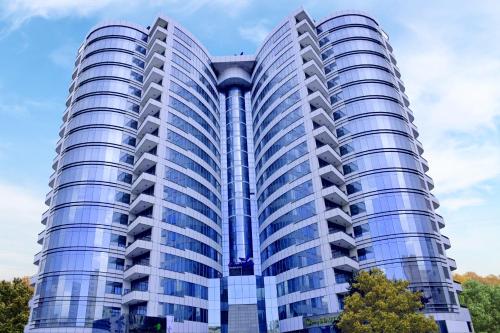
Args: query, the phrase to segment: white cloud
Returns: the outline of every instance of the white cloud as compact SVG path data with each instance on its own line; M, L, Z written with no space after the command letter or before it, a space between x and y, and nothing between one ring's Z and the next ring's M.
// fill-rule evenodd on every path
M453 198L449 198L441 201L441 205L443 205L447 209L451 211L455 211L465 207L478 206L484 203L484 199L477 197L455 197Z
M462 192L479 186L500 176L500 87L497 82L500 75L500 48L496 45L489 47L488 52L467 37L474 35L481 41L487 32L482 30L471 32L467 31L468 27L459 20L451 17L449 21L424 19L414 19L401 23L408 29L411 40L405 39L405 46L396 47L396 53L412 104L424 149L424 155L430 162L430 175L435 179L437 195L447 196L460 196ZM477 205L484 194L480 194L477 200L447 199L442 206L457 209L469 205Z
M2 242L0 242L0 279L10 279L17 276L33 275L36 270L36 266L28 264L33 261L34 254L40 250L40 246L36 242L37 234L44 228L40 223L41 215L47 207L43 204L43 195L40 193L35 193L27 188L4 183L0 183L0 221L2 232Z
M76 58L76 53L78 49L79 45L76 43L67 43L58 47L52 51L49 55L49 59L56 65L65 69L71 69L74 67L74 63Z
M254 43L258 45L266 38L270 31L268 27L267 21L262 20L255 25L240 27L238 30L241 37Z
M451 244L451 249L447 250L447 254L452 258L456 259L459 273L473 271L481 275L496 274L500 271L500 260L495 260L496 255L500 252L500 244L498 241L498 219L494 218L488 219L478 219L461 221L457 218L453 223L453 227L448 227L444 229L444 234L450 238Z
M32 112L42 112L42 110L47 110L55 108L60 108L59 104L53 101L47 100L48 101L30 99L23 95L8 93L6 91L3 87L0 81L0 116L5 118L6 117L11 117L15 120L28 117Z
M241 13L241 11L248 7L252 0L158 0L156 1L150 1L153 3L158 3L164 5L172 5L172 11L179 12L188 13L192 13L196 12L205 8L214 8L223 13L227 15L232 17L236 16Z
M151 0L139 1L117 0L88 0L84 1L64 0L12 0L0 2L0 21L3 21L5 26L0 29L0 37L5 35L17 29L32 18L39 17L47 19L55 19L65 17L85 17L93 15L106 16L114 15L118 13L123 16L127 13L134 13L138 10L153 9L159 11L167 9L170 12L194 13L200 10L212 8L224 14L232 17L236 16L250 4L251 0Z
M493 142L474 143L470 144L461 142L452 138L441 138L441 142L432 140L423 147L428 147L424 155L430 162L430 174L433 178L435 182L435 193L439 195L452 194L456 192L469 189L478 186L484 182L494 179L500 175L500 147L496 146Z
M4 21L8 22L7 26L2 33L7 33L18 28L24 23L34 17L51 18L57 18L67 16L86 16L104 8L111 4L119 2L116 0L87 0L83 2L79 1L63 0L13 0L9 1L5 1L2 6L2 14L0 18Z

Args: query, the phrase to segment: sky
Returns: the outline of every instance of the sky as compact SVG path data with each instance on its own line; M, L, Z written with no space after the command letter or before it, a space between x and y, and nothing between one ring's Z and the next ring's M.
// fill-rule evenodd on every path
M0 279L34 274L33 255L42 248L35 241L43 227L40 223L42 212L47 209L43 202L49 188L47 184L63 114L76 52L89 29L102 20L123 19L147 26L161 13L174 18L194 34L214 56L240 53L253 54L267 34L287 15L302 6L316 21L335 11L350 9L366 10L376 18L390 37L419 131L430 168L429 175L434 178L435 186L433 192L441 202L438 212L445 217L446 226L441 232L450 237L452 248L446 252L457 261L458 272L474 271L480 274L500 274L500 83L500 48L497 25L500 20L500 1L443 0L439 1L398 0L317 0L307 1L285 0L155 0L130 1L110 0L0 0L0 169Z

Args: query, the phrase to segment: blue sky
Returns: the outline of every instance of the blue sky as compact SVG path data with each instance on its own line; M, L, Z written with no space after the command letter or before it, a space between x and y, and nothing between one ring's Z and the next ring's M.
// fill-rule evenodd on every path
M123 19L146 25L151 24L156 14L162 13L174 18L197 36L214 56L243 52L252 54L267 33L293 10L302 6L317 20L332 12L347 9L364 9L376 17L390 37L412 105L425 150L424 156L430 162L430 173L436 184L434 192L441 202L439 212L445 217L446 225L443 233L451 238L452 247L447 253L458 261L459 272L475 271L481 274L500 274L500 152L500 48L497 25L500 20L500 1L411 1L381 0L375 1L215 0L160 0L138 1L100 0L73 1L69 0L0 0L0 150L0 222L3 235L0 245L0 278L34 274L36 268L32 264L33 254L40 250L35 237L41 229L40 216L46 208L43 203L47 191L55 145L67 94L76 50L90 28L103 19Z

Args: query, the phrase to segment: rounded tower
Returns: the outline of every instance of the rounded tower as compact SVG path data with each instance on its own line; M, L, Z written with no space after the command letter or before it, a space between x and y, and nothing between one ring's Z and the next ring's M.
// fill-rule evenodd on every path
M47 196L46 202L50 208L44 215L42 222L47 226L42 236L43 248L37 259L39 270L36 279L32 310L28 327L31 331L70 332L90 332L94 320L121 313L123 277L128 220L139 108L143 85L147 35L145 29L119 22L110 22L98 26L90 32L78 53L65 113L56 150L58 154L53 163L54 172L50 180L51 190Z
M465 325L465 321L456 317L464 310L459 306L450 270L456 269L454 262L446 256L445 249L450 247L446 237L441 235L439 229L445 226L442 219L434 210L440 206L437 200L430 192L434 184L427 174L428 168L427 161L420 155L424 152L421 143L417 140L418 132L413 122L413 116L401 77L387 36L374 19L362 12L342 12L328 17L317 24L317 31L336 128L355 236L360 269L381 268L391 279L404 279L410 281L410 288L423 292L425 299L425 311L433 315L438 322L446 320L463 321L458 325Z

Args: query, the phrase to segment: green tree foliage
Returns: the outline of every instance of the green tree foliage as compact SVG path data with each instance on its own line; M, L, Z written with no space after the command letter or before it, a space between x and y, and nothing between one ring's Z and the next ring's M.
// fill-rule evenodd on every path
M407 281L399 280L393 281L388 279L382 271L378 269L360 272L351 283L350 294L345 298L344 309L336 325L344 333L430 333L438 332L438 327L434 320L423 315L419 310L423 307L421 294L409 290Z
M34 292L29 284L28 278L16 278L12 281L0 281L0 333L22 333L29 317L29 311L28 302Z
M496 284L488 284L473 280L468 280L463 283L462 288L463 290L460 295L460 303L468 308L471 314L472 320L476 333L485 333L500 332L500 285Z

